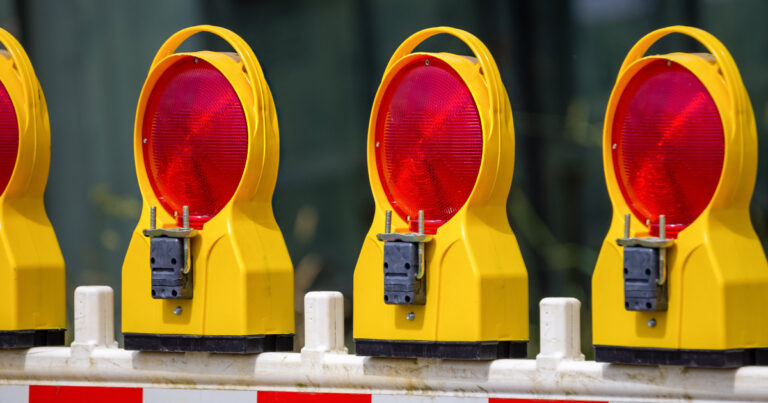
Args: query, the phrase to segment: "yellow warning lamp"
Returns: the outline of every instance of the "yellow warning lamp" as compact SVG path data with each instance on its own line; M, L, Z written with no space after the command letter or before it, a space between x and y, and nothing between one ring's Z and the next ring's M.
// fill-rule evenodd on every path
M0 28L0 42L6 49L0 52L0 193L0 285L0 348L20 348L64 344L66 326L65 265L55 234L45 211L43 197L49 172L50 154L50 131L47 107L40 85L27 55L16 39Z
M135 165L144 204L140 221L132 237L123 267L122 316L125 348L135 350L246 353L292 349L294 328L293 268L281 233L274 219L271 202L277 174L279 140L275 105L260 66L252 50L239 36L222 27L197 26L178 31L159 50L151 66L138 103L134 140ZM222 37L237 53L202 51L187 53L174 53L178 46L189 37L202 31Z
M612 223L598 259L593 278L593 335L597 361L636 364L732 367L758 363L768 364L768 262L750 221L749 205L755 182L757 165L757 138L752 107L735 64L725 47L711 34L696 28L677 26L656 30L641 39L631 50L622 65L607 108L603 141L604 172L613 209ZM710 54L677 53L643 56L653 43L671 33L687 35L703 44Z
M354 334L357 354L386 357L433 357L451 359L490 359L525 356L528 337L528 297L527 274L516 239L510 228L506 214L506 203L512 178L514 159L514 134L511 107L496 64L486 46L470 33L453 28L439 27L420 31L406 40L391 58L374 101L369 126L367 146L368 173L376 207L372 226L365 239L354 275ZM423 41L437 34L449 34L463 41L473 53L474 57L443 53L410 53Z

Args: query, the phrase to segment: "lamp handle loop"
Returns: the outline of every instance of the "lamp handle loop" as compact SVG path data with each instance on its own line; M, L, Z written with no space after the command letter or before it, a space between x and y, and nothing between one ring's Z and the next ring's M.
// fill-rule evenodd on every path
M454 36L466 44L478 60L488 88L492 107L497 111L501 111L502 109L500 89L502 85L497 65L490 52L484 44L474 35L466 31L450 27L441 26L439 27L428 28L415 33L406 39L396 50L390 60L387 66L387 70L390 70L398 60L410 54L417 46L430 37L440 34L446 34Z

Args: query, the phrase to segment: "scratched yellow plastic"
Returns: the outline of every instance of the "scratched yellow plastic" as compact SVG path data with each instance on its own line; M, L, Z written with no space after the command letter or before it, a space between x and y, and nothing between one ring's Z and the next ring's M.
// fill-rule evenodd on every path
M19 43L7 32L0 28L0 42L5 48L0 57L0 80L8 92L16 111L19 130L19 148L15 168L6 189L0 197L0 331L43 329L66 329L65 265L55 234L46 214L43 201L43 196L48 177L50 157L50 131L47 108L41 88L27 55Z
M251 48L237 35L227 29L210 26L196 26L179 31L162 46L154 60L141 94L137 110L134 141L135 164L143 201L141 217L132 237L123 266L123 290L122 295L123 333L202 335L235 335L294 334L294 304L293 269L282 234L275 221L272 208L272 199L278 167L279 139L275 106L261 68ZM161 300L152 298L149 258L149 240L140 232L149 226L149 206L161 206L149 182L142 155L142 125L145 107L150 93L158 77L177 59L191 56L205 60L217 68L232 84L243 106L249 131L248 152L243 178L231 200L192 240L194 298L186 300ZM188 53L174 53L177 47L190 36L200 32L208 32L225 39L237 54L203 51ZM176 220L162 208L157 207L157 226L163 228L176 227ZM183 307L180 316L172 313L177 306Z
M365 239L354 273L354 337L361 339L441 341L487 341L528 340L528 291L527 274L517 242L508 222L506 206L514 166L514 134L511 107L495 62L484 44L468 32L448 27L438 27L421 31L408 38L397 50L389 62L372 108L367 143L368 174L376 206L373 223ZM483 129L483 154L477 182L467 202L449 221L439 228L432 241L426 244L426 305L388 305L384 303L383 256L383 242L376 240L376 234L384 231L385 210L393 210L382 188L376 167L374 139L375 121L383 92L395 74L412 58L423 54L442 60L454 69L467 84L478 107ZM450 34L462 40L474 52L474 58L445 53L411 53L419 43L436 34ZM407 224L396 214L392 215L392 230L398 232L409 232ZM414 312L414 321L405 319L408 312Z
M751 104L732 57L716 38L702 30L690 27L674 26L651 32L633 47L622 66L607 109L603 141L603 157L606 182L613 207L612 223L602 247L592 279L593 297L593 335L594 345L715 350L738 348L768 347L768 262L750 221L749 206L755 182L757 166L757 137ZM683 66L697 76L710 92L720 112L724 128L725 150L722 176L711 202L697 219L680 233L668 255L668 275L669 307L667 312L632 312L624 309L622 249L616 244L616 239L623 237L624 215L632 212L623 198L613 170L611 143L612 120L621 92L633 75L651 60L671 60ZM662 37L672 33L688 35L702 43L712 55L676 53L643 57L649 47ZM631 236L647 236L647 227L632 215ZM647 324L652 317L658 324L651 329Z

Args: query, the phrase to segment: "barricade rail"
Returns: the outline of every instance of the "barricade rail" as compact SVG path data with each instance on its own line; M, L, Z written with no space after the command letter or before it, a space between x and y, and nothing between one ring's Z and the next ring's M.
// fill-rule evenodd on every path
M70 347L48 347L0 351L0 402L105 401L112 403L127 402L296 402L452 402L565 401L768 401L768 367L748 367L725 369L616 365L586 361L580 351L579 320L580 301L569 298L547 298L541 301L541 350L536 359L506 359L491 361L449 361L437 359L387 359L349 355L343 343L343 299L339 292L310 292L305 297L305 344L300 353L266 353L254 355L195 353L156 353L129 351L118 348L113 331L113 293L110 287L79 287L75 294L75 339Z

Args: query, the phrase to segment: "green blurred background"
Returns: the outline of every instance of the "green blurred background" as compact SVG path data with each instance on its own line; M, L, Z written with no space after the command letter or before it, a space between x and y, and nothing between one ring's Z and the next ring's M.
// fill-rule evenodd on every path
M512 104L517 142L516 169L508 205L509 219L520 243L530 277L531 357L538 351L538 301L545 296L571 296L582 300L583 351L591 357L590 276L612 212L604 185L600 146L604 111L621 62L633 43L655 28L678 24L698 26L713 33L729 48L740 69L754 107L759 133L768 129L768 23L768 2L753 0L684 0L680 1L578 0L540 1L462 0L327 0L323 1L159 0L108 1L0 0L0 24L22 42L31 58L47 99L52 129L52 163L46 196L47 208L66 259L70 324L73 289L78 285L105 284L115 288L118 333L120 305L120 274L123 257L141 205L134 167L132 141L136 102L155 51L174 32L189 25L212 24L227 27L242 36L253 48L264 69L277 106L281 138L281 162L273 206L296 269L298 347L302 345L302 296L308 290L341 290L346 297L348 334L350 329L352 276L361 243L372 219L373 203L367 180L364 146L371 104L388 59L402 40L419 29L444 24L468 30L485 42L497 61ZM764 244L768 237L768 173L766 141L762 141L758 178L752 205L752 219ZM673 36L651 50L658 52L701 50L690 40ZM419 49L469 53L456 39L437 37ZM221 41L209 36L196 36L182 50L229 50Z

